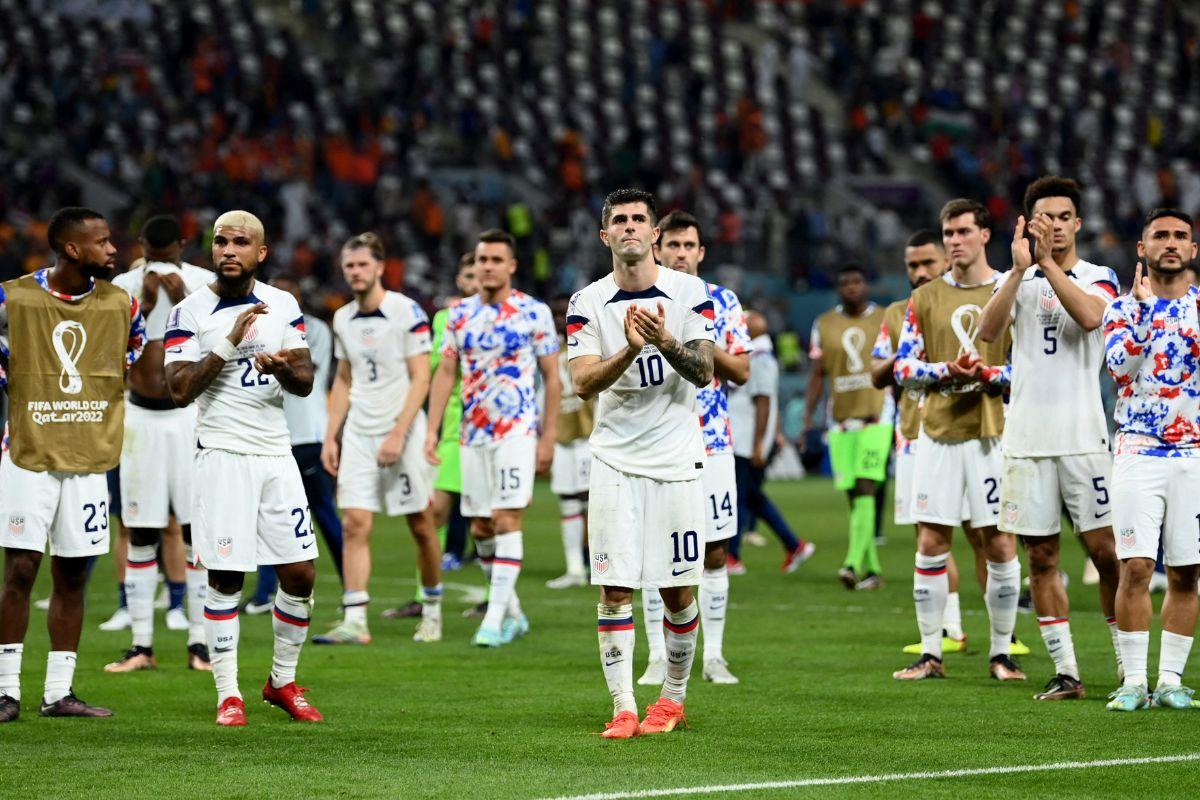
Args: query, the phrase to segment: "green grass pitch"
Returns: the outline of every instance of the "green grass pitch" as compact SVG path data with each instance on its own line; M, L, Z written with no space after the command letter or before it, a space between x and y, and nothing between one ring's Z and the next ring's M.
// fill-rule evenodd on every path
M1053 672L1031 615L1018 618L1018 633L1034 652L1023 660L1030 683L999 685L987 677L987 621L965 540L954 543L963 571L962 606L973 653L947 656L948 679L904 686L889 676L909 659L899 649L917 637L911 601L912 536L889 526L882 554L888 585L877 593L848 593L834 579L845 544L846 504L824 479L770 487L798 532L818 543L816 555L794 575L781 575L779 545L742 550L750 574L733 578L725 652L742 685L722 688L702 683L697 662L687 704L691 730L628 742L605 742L595 736L612 711L597 659L594 588L554 592L543 587L562 567L556 503L543 484L527 519L525 567L518 586L533 627L530 637L495 651L480 651L467 644L477 623L462 618L467 588L483 585L475 566L447 575L445 641L433 646L412 643L412 621L382 621L378 612L412 597L413 545L401 521L383 520L375 532L371 622L375 642L366 648L304 647L298 679L327 718L325 725L297 725L257 700L272 657L270 617L242 617L241 674L250 727L230 731L214 726L215 694L210 676L185 670L185 633L166 631L159 614L155 623L159 670L128 675L104 675L101 667L129 646L128 632L102 633L95 626L112 611L115 591L108 557L96 567L74 687L86 700L114 708L111 720L46 720L36 716L47 646L44 612L34 611L24 659L24 714L19 722L0 728L0 797L437 798L520 798L1182 754L1199 751L1200 714L1156 709L1126 716L1105 711L1104 697L1116 684L1110 641L1093 588L1081 585L1082 551L1066 538L1074 639L1090 698L1080 703L1035 703L1030 697ZM1077 797L1126 796L1148 790L1156 797L1193 796L1200 785L1200 763L1178 763L741 792L740 797ZM338 615L339 587L328 560L321 558L312 633L322 632ZM638 672L647 657L638 610ZM639 704L651 703L655 690L638 686ZM1157 632L1152 634L1151 667L1157 665ZM46 574L41 575L37 597L49 593Z

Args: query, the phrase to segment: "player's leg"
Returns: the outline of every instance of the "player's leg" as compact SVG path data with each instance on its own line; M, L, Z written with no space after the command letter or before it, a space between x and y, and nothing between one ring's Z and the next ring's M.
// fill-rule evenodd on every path
M1152 697L1152 705L1180 709L1192 709L1192 690L1182 684L1181 680L1193 642L1197 618L1197 579L1200 574L1200 541L1196 533L1195 521L1200 518L1200 501L1195 500L1195 488L1200 480L1200 469L1190 463L1180 466L1172 478L1169 491L1167 520L1163 538L1164 561L1167 568L1168 586L1161 610L1162 626L1158 683Z
M1082 544L1096 573L1100 598L1100 607L1106 621L1114 651L1119 676L1121 672L1120 652L1115 614L1115 596L1119 580L1119 565L1112 522L1113 507L1110 494L1112 487L1112 458L1107 452L1062 458L1060 471L1062 491Z
M212 671L204 623L204 608L207 597L207 570L196 562L192 534L191 522L181 525L181 533L187 559L185 578L187 590L187 661L189 669L201 671Z
M73 681L82 626L89 556L54 555L51 559L51 573L53 584L48 621L50 644L42 705L40 711L41 716L94 718L113 716L109 709L89 705L74 695Z
M467 613L473 613L482 619L490 608L492 579L496 549L495 540L495 528L491 517L468 517L469 530L480 568L485 580L486 593L485 600ZM479 640L480 646L497 646L501 643L497 632L489 630L481 639L478 630L472 642ZM463 494L464 504L467 495Z
M118 605L111 617L99 625L100 630L115 631L130 627L124 584L129 535L122 518L122 506L118 466L108 471L106 477L109 494L108 510L111 517L117 519L116 537L112 547L113 564L118 593Z
M348 430L343 433L337 485L338 506L342 509L343 559L343 593L342 598L343 618L328 632L313 639L314 644L369 644L371 640L368 621L369 592L368 585L371 569L370 539L375 514L385 511L384 488L387 473L378 466L377 455L383 436L367 436Z
M492 570L488 608L480 628L488 636L499 629L504 644L529 632L529 623L521 608L516 588L523 561L523 515L531 500L535 470L537 440L532 436L518 436L500 441L490 452L492 457L491 484L492 493L490 501L495 550Z
M300 472L312 519L320 530L326 551L332 560L340 580L343 575L343 553L344 547L342 522L337 513L333 479L320 463L321 444L316 443L293 446L292 451Z
M613 704L613 716L601 736L609 739L623 739L635 737L641 733L633 682L633 663L635 636L631 589L626 587L600 586L600 600L597 607L597 627L599 652L602 669Z
M20 678L24 639L28 626L31 594L43 556L42 552L6 547L4 551L4 581L0 596L0 723L13 721L18 718L20 707Z
M244 572L214 569L210 567L207 571L207 587L204 613L206 641L210 654L218 707L217 725L240 726L246 724L244 702L238 683L238 651L240 639L239 606L244 579Z
M586 581L583 554L584 525L586 504L585 500L587 485L578 462L583 461L587 444L585 439L567 444L556 443L554 457L551 468L551 491L559 498L562 542L566 570L564 574L547 582L547 588L562 589L585 585ZM582 450L577 444L583 444Z
M157 586L158 566L157 553L160 531L153 528L131 527L126 568L125 590L131 623L132 640L130 647L120 659L105 666L105 672L117 673L156 668L157 664L153 652L153 612L154 596Z
M879 516L877 501L878 488L885 483L888 457L892 435L892 426L885 424L873 424L861 431L853 465L854 484L852 503L851 520L862 556L860 560L866 571L865 577L855 587L858 591L882 588L882 571L877 548L878 520Z
M730 583L726 565L729 541L737 530L736 510L738 501L733 458L729 453L709 455L701 479L704 493L705 541L704 563L699 592L699 602L701 625L704 641L703 662L703 679L721 684L736 684L739 680L730 672L723 653L723 644L728 610Z
M420 593L422 608L422 619L413 639L419 642L436 642L442 639L442 608L441 604L443 593L441 547L431 509L427 508L421 511L409 514L407 520L410 531L416 543L420 581Z
M856 453L859 442L861 431L829 430L828 435L828 450L833 476L834 489L846 493L850 509L846 551L838 575L848 589L853 589L864 572L863 559L866 553L858 537L862 525L856 525L855 500L856 477L855 473Z
M161 567L165 578L168 594L168 607L165 621L169 630L186 630L188 625L184 605L186 590L186 551L180 523L173 516L163 533L160 548Z

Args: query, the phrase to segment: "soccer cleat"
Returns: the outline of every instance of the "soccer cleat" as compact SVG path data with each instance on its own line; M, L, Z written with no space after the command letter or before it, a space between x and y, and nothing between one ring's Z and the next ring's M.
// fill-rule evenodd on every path
M1078 679L1064 674L1057 674L1049 680L1042 692L1034 695L1033 700L1053 700L1086 699L1086 692L1084 686Z
M530 624L526 615L522 612L519 617L506 617L502 624L501 631L502 643L508 644L528 634L530 630Z
M1019 593L1018 604L1018 612L1026 614L1033 613L1034 609L1031 592L1029 589L1024 589Z
M189 622L186 614L182 608L176 607L168 610L165 617L166 625L169 630L178 631L187 630L189 627Z
M802 542L787 554L781 566L781 570L785 573L790 573L794 572L806 561L810 558L815 550L815 545L811 542Z
M1006 655L998 655L991 658L989 664L989 672L992 678L1002 681L1024 681L1028 678L1016 662Z
M1031 651L1029 647L1020 640L1014 634L1011 639L1009 656L1025 656L1030 655Z
M269 599L261 603L252 598L243 605L242 610L245 614L253 616L266 614L271 612L274 607L274 601Z
M452 553L444 553L442 559L442 571L447 572L456 571L462 568L462 562L459 557Z
M1193 689L1177 684L1168 686L1158 686L1151 696L1151 706L1176 709L1189 709L1193 707L1192 697L1194 693Z
M371 637L365 625L352 624L344 620L327 633L313 638L313 643L317 645L367 645L371 643Z
M157 665L152 648L135 646L127 650L120 660L107 664L103 670L108 673L123 673L141 670L156 669Z
M646 735L672 732L679 724L687 728L683 705L664 697L660 697L658 701L648 707L645 719L641 724L641 734Z
M600 734L601 738L610 739L629 739L640 735L642 731L636 713L625 711L618 714L609 722L605 724L605 730Z
M913 681L931 678L945 678L944 664L942 660L930 654L922 654L918 660L908 667L893 673L893 678L897 680Z
M1123 685L1114 692L1109 695L1109 701L1105 707L1110 710L1128 712L1148 708L1150 704L1150 698L1146 688L1139 685Z
M413 642L426 643L440 642L442 639L442 625L440 619L423 619L418 626L413 637Z
M187 647L188 657L188 668L192 670L201 671L212 671L212 665L207 645L203 643L193 643Z
M300 687L293 681L281 687L274 687L269 678L264 686L262 694L263 700L286 711L295 722L320 722L324 720L323 716L303 695L310 690L304 687Z
M479 647L496 648L505 643L502 632L498 629L481 627L476 632L472 639L471 644Z
M855 584L854 589L858 591L865 591L881 589L884 585L883 579L878 574L870 573L863 579Z
M1088 586L1098 585L1100 582L1100 577L1097 569L1090 558L1086 561L1082 579L1083 585Z
M839 569L837 574L839 579L845 588L849 590L854 590L859 581L857 576L853 569L847 566L844 566Z
M648 663L645 671L641 677L637 680L638 685L655 685L660 686L665 682L666 672L666 659L651 659Z
M72 691L62 698L53 703L42 702L39 714L43 717L69 717L92 718L104 718L113 716L113 712L109 709L90 705L75 696Z
M43 611L48 611L50 606L50 597L35 600L33 606L37 609Z
M232 696L225 699L219 706L216 721L219 726L239 727L247 725L244 701L241 697Z
M588 585L588 581L586 577L580 574L574 574L568 573L545 582L548 589L562 589L580 587Z
M463 613L463 617L468 619L477 618L482 619L486 614L488 604L487 601L483 601L467 609Z
M127 629L131 627L131 619L127 607L119 607L109 619L103 622L98 626L101 631L117 631Z
M720 685L733 685L739 683L739 679L730 672L726 661L722 658L708 659L704 661L702 676L704 680Z
M17 720L20 713L20 701L6 694L0 694L0 723L11 722Z
M731 576L739 576L747 574L747 569L741 560L731 555L727 555L726 562L726 566L727 574Z
M943 654L965 652L967 643L967 637L965 633L959 638L955 638L950 636L947 631L943 630L943 642L942 646ZM906 654L919 655L923 654L923 647L921 642L917 642L906 646L902 648L902 652Z
M385 610L382 614L383 618L388 619L396 619L421 617L423 613L423 608L422 603L415 601L411 601L403 606Z

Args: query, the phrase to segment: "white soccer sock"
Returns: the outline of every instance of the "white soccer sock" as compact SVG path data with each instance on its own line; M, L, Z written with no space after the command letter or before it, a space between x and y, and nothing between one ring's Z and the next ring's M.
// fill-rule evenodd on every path
M48 704L56 702L70 693L77 660L77 653L69 651L49 651L48 656L43 701Z
M701 626L704 640L703 661L723 659L723 639L727 612L729 585L727 569L723 566L717 569L703 571L700 586L699 595Z
M270 679L272 687L279 688L295 681L296 672L301 648L307 637L313 601L311 593L308 597L299 597L291 595L279 588L276 592L272 623L274 636L274 652Z
M514 588L510 595L506 611L506 616L514 618L519 618L522 614L522 608L518 594Z
M918 552L915 557L913 592L916 615L922 643L922 652L942 659L943 624L948 593L948 582L947 565L949 554L926 556Z
M1183 636L1165 630L1161 631L1160 649L1160 661L1158 683L1158 687L1180 685L1183 674L1193 641L1193 637Z
M650 661L666 661L666 647L663 629L664 605L660 595L657 589L643 589L642 594L643 615Z
M194 564L192 545L186 545L186 557L187 613L189 625L187 644L205 643L204 618L204 606L207 596L207 570Z
M342 601L344 622L363 626L367 626L367 608L370 600L368 592L363 590L344 591Z
M1010 654L1012 638L1015 626L1020 590L1020 565L1018 559L1015 558L1008 562L987 562L988 579L985 600L991 623L991 644L989 657Z
M678 612L665 611L663 624L667 655L666 678L660 696L680 703L684 702L697 642L699 622L697 602L693 599L689 606Z
M1114 651L1119 676L1123 671L1123 665L1120 645L1119 643L1117 622L1115 617L1106 617L1106 623L1109 630Z
M441 603L443 592L443 585L440 583L433 587L421 587L422 618L426 620L440 621L442 616Z
M584 522L584 504L582 500L571 498L561 500L561 530L567 574L572 575L583 576L585 569L583 554Z
M133 647L151 647L153 642L153 605L158 575L157 570L156 549L154 545L139 546L131 543L128 548L125 584L127 604L131 622L132 642Z
M238 687L238 643L240 632L240 622L238 614L241 592L225 594L210 586L208 590L204 613L206 638L210 654L213 675L218 695L218 705L230 696L242 697Z
M497 534L493 540L495 544L495 555L491 571L491 593L482 627L499 630L505 617L510 611L510 603L515 591L515 586L520 573L523 554L523 535L521 531Z
M0 695L6 695L16 700L20 701L20 682L21 664L23 652L23 643L18 642L9 644L0 644Z
M959 592L948 592L943 619L943 627L947 636L956 639L963 639L963 632Z
M604 676L613 701L614 717L625 710L637 714L637 707L633 689L633 658L635 642L633 611L632 603L615 606L601 603L597 605L599 651Z
M1121 657L1125 672L1123 685L1147 686L1147 670L1149 635L1149 631L1118 631L1118 635Z
M1046 617L1038 617L1039 628L1049 654L1056 668L1056 674L1067 675L1079 681L1080 676L1077 664L1068 618Z

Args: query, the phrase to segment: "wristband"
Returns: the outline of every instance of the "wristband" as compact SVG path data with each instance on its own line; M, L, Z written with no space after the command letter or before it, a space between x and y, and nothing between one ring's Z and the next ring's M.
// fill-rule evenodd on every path
M226 338L222 338L212 349L212 353L223 360L227 362L233 359L238 355L238 348Z

